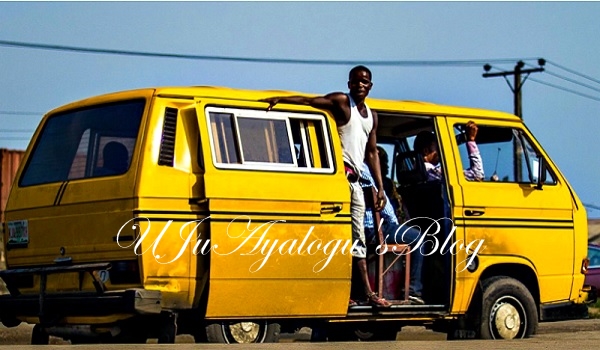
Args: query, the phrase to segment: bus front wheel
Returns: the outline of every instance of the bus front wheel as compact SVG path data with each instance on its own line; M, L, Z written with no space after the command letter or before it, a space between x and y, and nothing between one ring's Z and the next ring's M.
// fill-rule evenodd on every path
M504 276L496 276L483 281L483 289L481 313L480 328L480 334L482 339L518 339L528 337L534 333L537 328L538 320L538 315L535 302L529 290L520 282L516 279Z

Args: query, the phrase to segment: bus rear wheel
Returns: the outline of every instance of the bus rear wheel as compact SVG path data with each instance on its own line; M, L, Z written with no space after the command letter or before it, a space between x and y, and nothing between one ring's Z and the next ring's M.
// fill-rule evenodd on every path
M481 314L480 331L481 338L486 339L517 339L526 338L535 333L538 323L538 315L535 302L530 292L522 283L515 279L504 276L498 276L483 281L483 290Z
M234 343L275 343L279 341L280 331L280 324L266 321L249 322L245 321L243 322L222 322L209 324L206 328L207 340L211 343L225 343L229 344Z
M31 339L31 344L34 345L48 345L49 343L49 335L46 331L40 324L37 324L33 327Z

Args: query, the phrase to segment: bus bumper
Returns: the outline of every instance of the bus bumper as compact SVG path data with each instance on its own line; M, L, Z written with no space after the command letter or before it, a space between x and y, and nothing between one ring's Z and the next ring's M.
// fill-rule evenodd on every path
M597 291L595 287L585 285L580 291L579 298L575 301L571 301L562 303L548 304L544 304L540 305L540 321L555 321L575 319L582 319L588 317L588 305L597 302Z
M0 271L0 276L6 283L10 294L0 296L0 319L5 326L9 327L20 324L19 319L35 317L43 324L51 324L63 318L74 316L86 316L96 317L117 314L128 314L132 315L147 314L161 314L161 292L136 288L114 291L107 291L103 283L96 276L95 271L110 268L110 264L105 263L87 264L17 269ZM48 293L46 289L46 275L63 272L74 272L89 273L94 276L95 291L56 292ZM14 286L13 279L25 275L39 275L41 280L39 293L23 294Z

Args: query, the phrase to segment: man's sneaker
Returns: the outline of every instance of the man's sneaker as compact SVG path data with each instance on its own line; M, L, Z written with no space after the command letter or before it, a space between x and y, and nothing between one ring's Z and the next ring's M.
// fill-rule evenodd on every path
M411 304L418 305L423 305L425 304L424 300L420 297L419 296L409 295L409 297L408 298L411 303Z

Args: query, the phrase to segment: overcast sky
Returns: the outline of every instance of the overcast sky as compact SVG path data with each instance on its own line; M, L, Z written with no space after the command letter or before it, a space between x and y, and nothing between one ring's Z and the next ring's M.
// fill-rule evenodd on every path
M532 74L523 87L523 111L525 122L571 183L584 203L600 206L600 151L598 114L600 100L600 2L426 2L321 2L177 2L61 2L0 2L0 40L39 44L177 54L258 58L355 61L414 61L418 63L475 60L476 64L460 66L419 65L371 66L374 84L371 97L416 100L513 112L513 94L503 78L483 79L481 61L489 61L498 70L512 70L517 59L544 58L549 61L546 72ZM263 63L126 56L32 49L0 45L0 148L25 149L43 113L60 105L94 95L133 88L170 85L213 85L258 89L279 89L318 93L346 90L347 72L353 64L329 65ZM589 216L600 217L600 210L589 209ZM576 91L587 97L561 90L557 87ZM528 65L536 66L536 60L527 60ZM570 83L564 78L576 80L579 84Z

